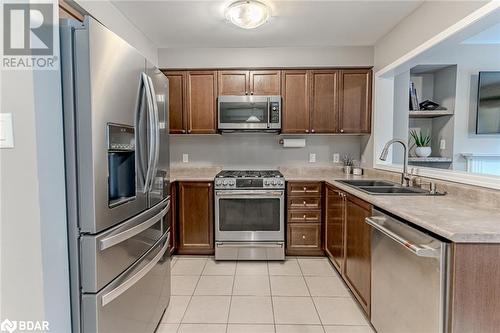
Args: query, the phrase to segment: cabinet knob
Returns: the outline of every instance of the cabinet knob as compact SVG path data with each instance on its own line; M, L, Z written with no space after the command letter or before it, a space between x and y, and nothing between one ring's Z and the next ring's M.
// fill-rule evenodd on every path
M253 92L249 93L252 95L255 93Z
M306 239L306 236L304 235L302 235L302 239Z
M307 129L304 131L307 133L309 133L309 130Z
M182 130L182 133L186 133L186 130Z
M306 220L306 214L304 214L303 217L304 220Z
M303 201L303 205L306 206L306 201Z
M313 133L315 133L315 130L313 129L310 131Z
M248 95L248 91L245 91L245 95Z
M306 192L307 191L307 187L303 187L303 191Z
M188 133L191 133L191 130L188 130Z
M340 129L340 132L343 133L345 131L342 129Z

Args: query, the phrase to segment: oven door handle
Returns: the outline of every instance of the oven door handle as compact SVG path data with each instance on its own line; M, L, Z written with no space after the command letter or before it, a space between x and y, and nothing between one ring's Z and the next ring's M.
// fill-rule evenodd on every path
M216 242L216 247L238 248L242 247L261 248L281 248L285 245L283 243L279 243L265 242L259 243L237 242Z
M242 196L253 196L251 197L260 196L274 196L279 197L284 195L284 191L259 191L261 190L244 191L233 190L231 191L216 191L216 195L219 196L229 197Z

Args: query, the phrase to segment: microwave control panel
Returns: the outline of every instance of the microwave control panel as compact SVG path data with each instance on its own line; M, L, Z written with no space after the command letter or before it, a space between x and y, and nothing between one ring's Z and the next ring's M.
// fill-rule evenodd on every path
M279 123L280 121L280 103L278 102L270 102L271 119L271 123Z

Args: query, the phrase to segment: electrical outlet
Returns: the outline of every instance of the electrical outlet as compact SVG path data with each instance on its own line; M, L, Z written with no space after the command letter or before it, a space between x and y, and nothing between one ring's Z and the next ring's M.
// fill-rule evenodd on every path
M311 163L315 163L316 161L316 154L314 153L310 153L309 156L309 162Z
M333 163L340 163L340 154L338 153L334 153L333 156Z
M184 163L188 163L189 161L189 155L187 154L182 154L182 162Z

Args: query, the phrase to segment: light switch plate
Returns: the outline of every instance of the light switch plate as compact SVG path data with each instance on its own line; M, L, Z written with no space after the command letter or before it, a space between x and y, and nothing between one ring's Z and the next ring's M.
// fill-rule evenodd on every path
M333 156L333 163L340 163L340 154L338 153L334 153Z
M12 113L0 113L0 148L14 148L13 122L12 121Z
M187 154L182 154L182 162L184 163L188 163L189 161L189 155Z
M316 154L314 153L310 153L309 156L309 162L311 163L315 163L316 161Z

